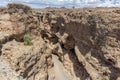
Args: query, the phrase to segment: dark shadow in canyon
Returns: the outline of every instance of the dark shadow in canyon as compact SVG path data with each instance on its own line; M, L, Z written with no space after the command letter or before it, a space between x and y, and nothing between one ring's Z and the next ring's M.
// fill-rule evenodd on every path
M116 80L119 76L120 78L120 69L115 67L113 64L115 63L110 59L106 60L105 56L104 58L104 53L103 53L100 51L101 41L105 40L102 38L106 37L104 33L105 29L102 33L104 34L101 36L102 35L98 36L96 34L97 30L96 29L96 24L94 20L89 22L90 25L86 24L83 24L79 22L72 21L68 23L65 23L65 20L63 18L59 18L61 19L58 19L56 24L52 27L51 31L56 32L60 32L61 36L62 35L65 33L69 34L70 35L72 34L74 37L76 41L75 42L77 45L79 49L79 50L82 54L84 57L92 48L91 55L91 56L96 58L99 62L100 65L106 67L108 67L111 72L109 75L110 75L110 80ZM69 57L74 64L73 63L75 73L77 77L78 77L82 80L85 80L88 76L89 78L89 75L82 64L82 63L79 62L76 55L75 54L74 49L71 49L68 54L69 56ZM93 45L92 42L89 40L90 38L91 35L94 41L95 38L97 38L95 43ZM104 74L103 72L103 75L107 75L108 77L108 74ZM61 26L61 24L64 24L64 26ZM105 37L102 37L103 36Z

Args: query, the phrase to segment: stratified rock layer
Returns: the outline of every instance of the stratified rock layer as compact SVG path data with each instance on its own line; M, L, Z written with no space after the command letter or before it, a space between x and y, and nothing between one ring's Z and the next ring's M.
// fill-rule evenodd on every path
M14 3L12 4L8 4L8 8L1 8L0 11L0 50L1 56L4 60L8 62L10 66L18 75L24 79L29 80L120 80L120 33L120 8L108 8L80 9L59 9L55 8L37 9L31 9L30 7L20 4ZM25 46L23 42L23 36L26 34L32 34L32 41L33 45ZM4 75L1 72L0 75Z

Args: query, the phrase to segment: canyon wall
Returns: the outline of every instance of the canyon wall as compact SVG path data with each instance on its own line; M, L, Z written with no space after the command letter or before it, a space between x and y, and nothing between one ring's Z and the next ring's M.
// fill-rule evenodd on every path
M8 4L7 8L0 8L0 52L2 61L7 61L3 64L9 64L10 69L17 75L13 75L17 78L13 79L13 77L3 74L2 68L0 68L0 77L2 74L2 77L11 80L25 80L120 80L120 8L91 8L75 9L55 8L37 9L33 9L27 6L21 4L17 4L11 3L13 4ZM24 45L24 40L23 38L26 33L32 35L32 45L27 45L29 46ZM7 70L7 69L6 66L2 65L1 62L0 65ZM8 72L6 71L6 73L10 73Z

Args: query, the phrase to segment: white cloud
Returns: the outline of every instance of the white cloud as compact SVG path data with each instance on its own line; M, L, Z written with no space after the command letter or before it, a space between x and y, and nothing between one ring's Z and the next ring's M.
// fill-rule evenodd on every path
M61 6L69 7L67 6L72 7L72 6L81 7L85 7L89 6L93 7L97 6L102 7L109 7L120 6L120 0L103 0L105 1L101 0L0 0L0 6L4 6L5 5L9 2L15 2L13 1L18 2L20 2L28 4L32 6L33 5L37 7L41 7L39 4L39 6L33 3L37 3L46 4L43 6L57 6L57 4L60 8L60 6L63 7ZM32 3L34 4L31 4ZM48 4L50 5L47 5Z

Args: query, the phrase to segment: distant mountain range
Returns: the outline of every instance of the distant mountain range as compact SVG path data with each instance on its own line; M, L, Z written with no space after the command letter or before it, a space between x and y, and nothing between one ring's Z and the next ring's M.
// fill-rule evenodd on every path
M38 8L51 7L66 7L70 8L74 6L75 7L79 8L84 7L120 7L120 0L0 0L0 6L5 6L10 2L20 2L24 4L26 4L34 8Z

